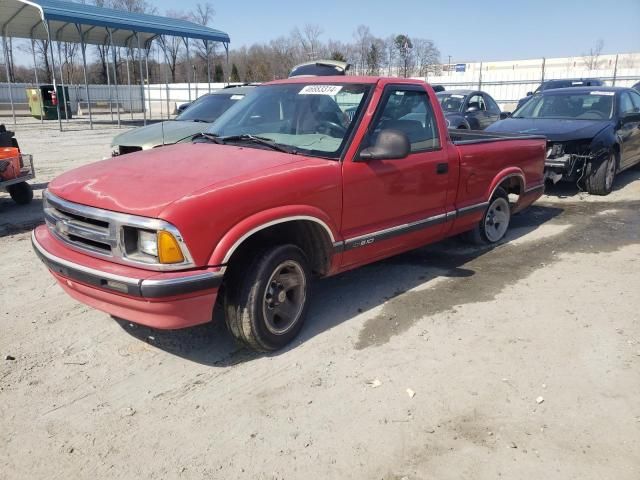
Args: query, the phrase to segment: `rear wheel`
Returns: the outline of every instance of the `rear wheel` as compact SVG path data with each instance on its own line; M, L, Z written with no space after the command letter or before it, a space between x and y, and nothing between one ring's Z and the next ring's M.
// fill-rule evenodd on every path
M12 199L17 203L22 205L27 204L31 202L33 198L33 191L30 185L24 181L20 183L14 184L7 187L7 191L8 191Z
M497 243L506 235L510 221L511 213L509 201L507 192L499 186L496 190L481 220L474 229L464 234L463 238L471 243L478 245L484 245Z
M311 280L310 269L304 253L294 245L283 245L270 248L258 254L254 260L229 272L229 278L226 286L225 305L226 323L233 336L251 349L259 351L273 351L283 347L293 340L302 327L309 303Z
M585 184L587 190L590 194L599 195L608 195L612 190L617 170L617 160L615 152L610 152L607 158L599 163L600 164L590 163L587 167L587 172Z

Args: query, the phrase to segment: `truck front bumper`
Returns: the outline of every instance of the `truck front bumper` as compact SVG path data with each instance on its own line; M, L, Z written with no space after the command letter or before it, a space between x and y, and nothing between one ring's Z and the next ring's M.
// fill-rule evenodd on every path
M183 272L159 272L139 269L117 264L85 255L69 249L52 235L45 225L35 228L32 234L32 242L34 250L66 292L76 300L117 317L154 328L175 329L211 322L217 295L224 273L215 269L194 270Z

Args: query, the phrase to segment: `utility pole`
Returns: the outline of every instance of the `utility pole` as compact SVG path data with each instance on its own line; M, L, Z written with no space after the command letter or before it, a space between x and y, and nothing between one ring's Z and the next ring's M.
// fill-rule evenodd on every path
M451 60L452 56L450 55L448 55L448 71L449 77L451 74Z

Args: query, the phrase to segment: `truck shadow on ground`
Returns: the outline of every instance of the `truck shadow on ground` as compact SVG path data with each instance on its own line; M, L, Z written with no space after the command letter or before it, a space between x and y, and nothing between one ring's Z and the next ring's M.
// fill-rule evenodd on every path
M589 195L581 189L574 182L560 182L556 184L547 183L545 190L545 194L548 196L562 198L569 198L581 194ZM617 175L614 182L613 189L614 192L622 189L628 185L640 179L640 166L635 166Z
M131 335L167 352L201 364L222 367L230 366L267 355L274 356L284 354L320 334L363 313L382 307L412 289L422 286L428 290L431 282L443 279L454 282L462 281L477 274L469 264L532 232L561 214L563 210L554 206L535 206L523 213L513 217L511 229L505 243L490 247L472 247L454 238L387 259L337 276L316 282L312 301L305 326L297 339L289 346L277 352L266 354L255 353L237 345L224 326L224 320L183 330L165 331L134 325L127 321L116 319L122 328ZM411 314L420 319L422 315L419 308ZM223 320L222 311L216 311L215 317ZM515 256L511 260L516 263L519 259ZM356 348L362 347L357 343Z
M6 236L22 233L31 230L44 222L44 216L41 198L34 198L32 202L26 205L18 205L10 198L8 194L0 194L0 238Z

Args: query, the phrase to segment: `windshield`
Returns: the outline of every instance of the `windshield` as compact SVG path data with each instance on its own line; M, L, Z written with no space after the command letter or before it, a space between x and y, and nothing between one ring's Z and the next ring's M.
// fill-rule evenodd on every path
M600 91L592 91L586 93L568 94L550 94L538 96L531 99L513 114L513 118L547 118L581 120L596 120L609 119L612 117L613 107L614 92Z
M438 93L437 96L443 111L446 112L461 112L465 99L465 95L460 94L448 93Z
M234 104L238 101L244 98L244 94L230 94L209 94L201 97L196 100L181 114L176 117L176 120L183 121L199 121L212 123Z
M291 84L267 85L258 87L246 96L245 100L235 105L218 119L206 132L222 138L231 136L246 135L258 136L305 154L329 158L339 158L352 128L353 124L364 104L371 85L345 83L339 84L296 83ZM356 112L351 116L354 108Z

